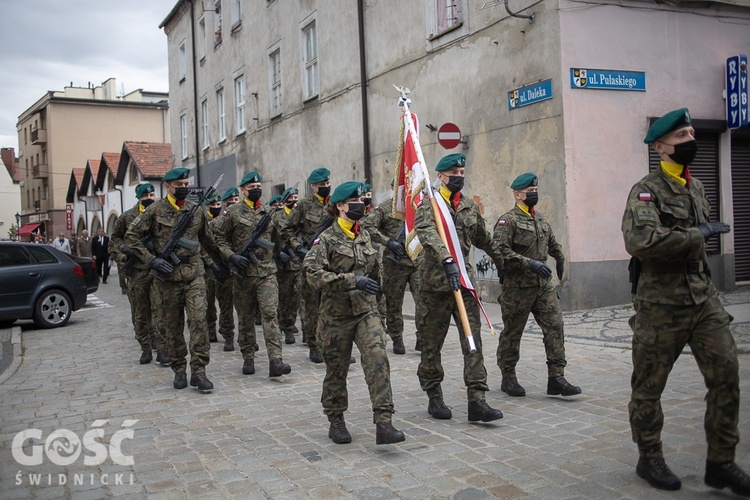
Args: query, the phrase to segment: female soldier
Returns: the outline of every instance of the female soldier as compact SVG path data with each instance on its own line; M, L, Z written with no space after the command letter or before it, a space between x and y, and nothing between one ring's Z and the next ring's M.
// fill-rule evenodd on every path
M385 348L385 335L377 309L376 295L381 293L379 282L379 261L377 251L373 247L368 233L361 230L357 221L364 215L363 190L362 182L351 181L338 185L331 197L327 210L336 220L314 243L303 264L307 279L320 298L318 332L318 341L326 367L321 401L330 424L329 436L336 444L351 443L351 436L346 427L343 414L348 409L348 397L346 383L353 343L357 344L372 403L376 428L376 444L386 444L404 441L404 434L393 427L391 422L393 407L389 365Z

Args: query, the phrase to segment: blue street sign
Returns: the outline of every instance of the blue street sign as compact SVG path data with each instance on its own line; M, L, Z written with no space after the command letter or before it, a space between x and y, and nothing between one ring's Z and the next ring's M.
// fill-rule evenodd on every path
M728 58L726 62L726 71L725 75L726 81L726 111L727 125L729 129L734 129L748 126L748 82L747 59L746 55L739 54Z
M615 70L590 69L582 68L570 68L570 88L615 90L638 91L646 91L646 76L645 72Z
M550 79L509 91L508 94L508 101L509 109L511 110L552 98L552 81Z

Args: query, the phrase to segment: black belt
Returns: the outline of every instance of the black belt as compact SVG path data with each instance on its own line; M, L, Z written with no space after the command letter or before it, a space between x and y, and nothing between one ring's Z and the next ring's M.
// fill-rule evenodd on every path
M674 261L664 262L642 261L641 264L641 272L645 273L664 274L696 274L703 273L705 269L702 261L694 260L688 261Z

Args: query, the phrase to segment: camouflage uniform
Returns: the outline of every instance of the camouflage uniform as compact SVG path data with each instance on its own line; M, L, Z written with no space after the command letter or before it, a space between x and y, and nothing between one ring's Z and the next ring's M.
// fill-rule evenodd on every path
M178 246L175 252L180 261L172 273L163 276L164 281L158 285L163 301L162 308L169 355L172 361L171 366L175 373L186 372L188 347L185 343L184 332L184 319L187 314L190 337L189 345L191 373L205 373L205 367L209 362L209 344L206 317L206 290L201 250L205 250L217 257L218 251L207 222L207 218L203 210L199 209L194 212L193 221L183 234L184 240L199 244L197 248ZM167 198L156 201L130 224L125 237L125 243L144 265L149 265L155 257L161 255L162 250L172 235L173 229L194 203L186 199L178 211ZM146 235L150 236L157 256L151 254L141 240ZM205 256L210 266L211 257Z
M382 261L383 287L386 302L385 313L387 332L393 341L402 339L404 322L402 313L405 290L408 282L414 299L417 318L424 314L423 305L419 295L420 285L418 267L423 260L422 253L414 261L407 255L403 256L397 265L393 260L392 252L384 248L384 253ZM393 217L392 198L390 198L369 213L362 223L363 228L369 232L372 241L386 247L388 240L395 239L404 225L404 221ZM420 340L420 333L418 328L415 336Z
M632 392L629 410L632 435L642 457L662 457L661 431L663 420L660 398L673 365L685 346L689 345L708 388L704 426L708 445L708 461L725 462L733 460L739 438L738 425L740 397L737 352L729 327L732 318L723 308L708 274L704 237L698 225L709 221L709 204L701 182L693 177L687 188L670 178L660 168L641 179L631 190L622 221L622 231L628 253L640 260L641 272L634 297L635 314L630 320L633 336L633 372L631 380Z
M239 274L234 276L233 295L234 304L238 315L238 343L245 360L253 360L255 353L254 345L256 341L255 324L255 310L259 307L263 319L262 326L269 361L282 358L281 334L277 317L279 300L276 274L277 268L273 248L265 248L259 246L253 250L258 260L257 265L251 262L244 271L236 270ZM258 202L256 208L251 207L245 200L228 208L227 213L216 222L214 229L217 243L225 259L241 251L262 217L273 209ZM260 238L268 244L276 246L278 242L278 233L275 225L270 223Z
M144 352L150 350L154 342L158 351L167 352L167 344L161 319L161 295L157 287L149 273L149 266L136 259L132 267L131 274L127 284L127 294L131 308L131 317L135 332L135 337ZM118 273L123 267L122 260L124 256L120 251L120 247L126 244L124 239L128 228L134 219L140 215L140 201L135 206L123 213L115 222L109 244L109 253L118 264Z
M549 377L563 377L566 362L562 313L557 294L549 278L543 278L529 269L532 260L545 262L550 254L561 267L565 261L561 246L557 242L550 226L540 214L528 215L517 204L513 209L501 216L496 224L493 236L493 245L501 252L505 267L505 276L499 301L502 308L503 328L497 350L497 362L504 378L516 376L515 369L519 360L521 339L530 312L542 330Z
M385 336L377 310L377 296L355 289L355 275L363 275L379 281L379 261L376 249L372 246L369 234L363 230L352 240L343 231L336 221L332 226L322 234L304 260L303 269L310 284L320 295L320 312L318 328L318 341L326 366L321 402L330 422L340 419L348 408L348 397L346 383L353 343L358 347L374 413L374 423L390 422L393 411L393 405L389 364L385 348Z
M231 291L232 285L232 280L228 279L218 284L213 277L213 272L210 267L206 266L205 269L206 274L205 277L207 289L207 318L209 337L216 338L216 324L218 318L219 326L219 332L225 341L229 340L233 342L234 334L234 327L233 304ZM215 238L214 228L221 215L214 217L208 214L208 224ZM219 303L218 314L216 304L217 298Z
M307 284L304 280L304 276L301 271L302 267L301 259L297 256L293 254L285 266L279 268L277 275L280 301L278 314L280 329L285 332L292 330L295 325L297 316L300 311L300 292ZM291 211L287 212L286 206L274 213L274 223L277 227L282 228L286 226L289 222Z
M431 204L426 200L418 209L415 218L415 229L425 252L424 263L419 266L422 287L420 294L426 314L421 318L417 317L417 327L421 334L421 361L418 368L418 375L422 389L430 397L443 397L441 385L444 375L440 354L453 316L459 331L459 338L464 360L464 381L469 402L484 400L487 389L487 374L484 363L480 330L481 320L479 307L471 293L462 288L462 294L477 351L471 354L461 323L455 299L444 270L443 262L452 256L438 235ZM466 196L461 196L457 207L448 202L450 212L454 220L470 279L475 280L473 268L468 257L472 245L481 249L498 262L502 261L500 254L493 249L490 234L476 204ZM436 191L435 196L442 196Z

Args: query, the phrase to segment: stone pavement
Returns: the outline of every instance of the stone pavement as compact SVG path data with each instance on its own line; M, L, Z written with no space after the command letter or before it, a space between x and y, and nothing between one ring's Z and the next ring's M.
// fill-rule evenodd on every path
M431 420L415 374L420 355L413 350L413 320L406 320L406 356L390 355L396 413L393 423L408 437L403 444L376 446L369 399L359 362L350 370L350 409L345 416L354 442L337 446L327 438L327 423L319 402L324 366L308 362L303 344L284 345L284 359L293 366L291 375L269 380L264 347L256 358L257 375L242 376L240 351L226 353L215 343L207 373L217 388L210 394L171 389L172 371L155 364L138 365L139 348L133 337L127 301L115 283L99 287L96 304L74 314L66 328L43 331L24 321L22 364L0 384L0 498L187 498L457 498L679 498L731 497L707 488L702 481L706 445L703 430L705 385L691 356L683 355L675 366L663 398L666 420L663 438L668 463L684 482L680 493L657 492L634 474L637 451L630 439L627 411L631 365L627 319L632 312L626 306L566 314L568 379L583 388L583 395L567 399L547 396L543 345L534 324L524 337L518 375L528 394L526 398L510 398L500 391L500 373L493 359L498 340L483 330L489 383L488 402L503 411L506 418L491 424L468 424L457 329L451 328L443 354L446 377L443 387L447 404L453 408L454 419L446 421ZM747 346L750 317L750 293L746 290L722 297L738 320L734 327L740 344ZM11 448L16 434L36 427L42 436L27 440L23 453L32 456L32 444L46 446L38 465L22 465L15 460ZM750 405L746 395L741 407L741 430L744 440L737 449L737 462L750 470ZM743 395L750 394L750 355L739 356ZM80 439L98 426L102 436L80 450ZM491 320L500 324L499 305L487 302ZM46 438L64 427L70 440ZM120 449L125 458L105 453ZM406 312L413 315L413 304L407 300ZM119 439L128 428L134 437Z

